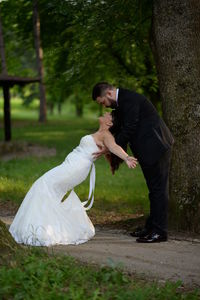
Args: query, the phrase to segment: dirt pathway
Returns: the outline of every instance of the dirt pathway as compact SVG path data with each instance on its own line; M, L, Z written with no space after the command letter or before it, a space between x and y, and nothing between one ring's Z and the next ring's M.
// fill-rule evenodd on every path
M192 285L200 287L200 240L196 239L195 241L183 241L170 238L167 242L155 244L141 244L136 242L135 239L118 231L101 229L97 227L95 237L87 243L75 246L72 245L64 246L59 245L52 247L55 254L60 253L70 255L77 258L81 261L103 265L119 265L126 270L149 277L157 279L162 282L168 279L174 281L180 280L187 285ZM0 219L9 225L12 220L12 217L3 217Z

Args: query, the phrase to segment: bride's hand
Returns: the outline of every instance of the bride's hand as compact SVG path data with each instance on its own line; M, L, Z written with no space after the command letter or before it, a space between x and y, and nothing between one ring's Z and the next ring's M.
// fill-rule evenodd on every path
M129 168L135 168L136 167L138 162L136 158L134 157L128 156L125 160L126 163Z

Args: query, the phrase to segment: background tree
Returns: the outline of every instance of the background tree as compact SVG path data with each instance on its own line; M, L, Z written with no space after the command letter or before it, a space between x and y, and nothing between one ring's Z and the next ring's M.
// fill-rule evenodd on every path
M9 86L7 85L3 85L4 106L4 122L5 136L5 140L8 141L11 139L11 126L10 107L10 93ZM5 48L3 35L3 31L1 17L1 7L0 9L0 48L1 66L1 75L6 76L8 75L7 71L7 67L5 53Z
M159 101L157 96L158 90L157 80L155 67L148 40L151 17L151 5L149 6L148 1L111 1L111 0L103 2L95 0L91 2L51 0L52 1L40 0L38 8L41 21L41 37L44 53L44 65L46 70L44 79L48 86L47 87L47 99L55 98L51 93L54 89L54 85L58 88L66 90L66 95L73 94L73 91L80 90L81 86L84 86L84 101L80 102L83 106L87 103L91 103L91 88L95 82L105 79L114 83L114 84L127 86L147 95L154 103L158 107ZM32 1L18 0L20 1L11 3L3 2L4 13L7 31L12 35L15 33L15 39L7 39L9 52L13 40L19 40L17 47L25 50L29 44L33 49L32 7ZM34 65L33 72L38 72L34 61L35 55L32 48L32 52L29 51L29 56ZM11 64L15 65L15 69L19 68L19 63L12 61ZM23 72L29 72L29 68L23 63L24 68ZM11 14L13 10L17 14ZM51 85L51 91L48 90Z
M38 70L38 74L40 78L39 88L40 94L40 106L39 121L41 122L45 122L46 120L46 103L45 86L43 80L44 75L43 58L43 50L41 45L40 32L40 19L38 9L38 2L37 0L33 0L33 18L34 34L34 38L36 54L37 66Z

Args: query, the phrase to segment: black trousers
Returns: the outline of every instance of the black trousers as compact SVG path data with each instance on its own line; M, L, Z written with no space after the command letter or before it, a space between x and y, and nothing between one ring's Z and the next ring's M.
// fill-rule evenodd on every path
M168 209L169 187L169 173L171 153L171 149L168 149L157 162L150 166L144 165L145 164L140 164L147 184L149 192L150 208L150 214L146 222L145 228L150 229L155 231L160 234L164 234L167 233L168 221Z

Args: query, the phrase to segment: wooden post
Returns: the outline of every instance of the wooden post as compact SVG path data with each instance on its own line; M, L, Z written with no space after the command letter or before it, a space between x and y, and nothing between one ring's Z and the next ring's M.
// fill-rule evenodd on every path
M4 102L4 127L5 137L5 141L10 141L11 139L11 122L10 105L10 96L9 85L5 85L3 86Z
M4 104L4 132L5 136L4 137L5 141L10 141L11 139L11 129L10 102L10 96L9 85L5 85L7 84L3 85ZM0 17L0 52L1 60L2 74L7 75L7 70L5 53L5 49L3 35L2 27L1 16Z

